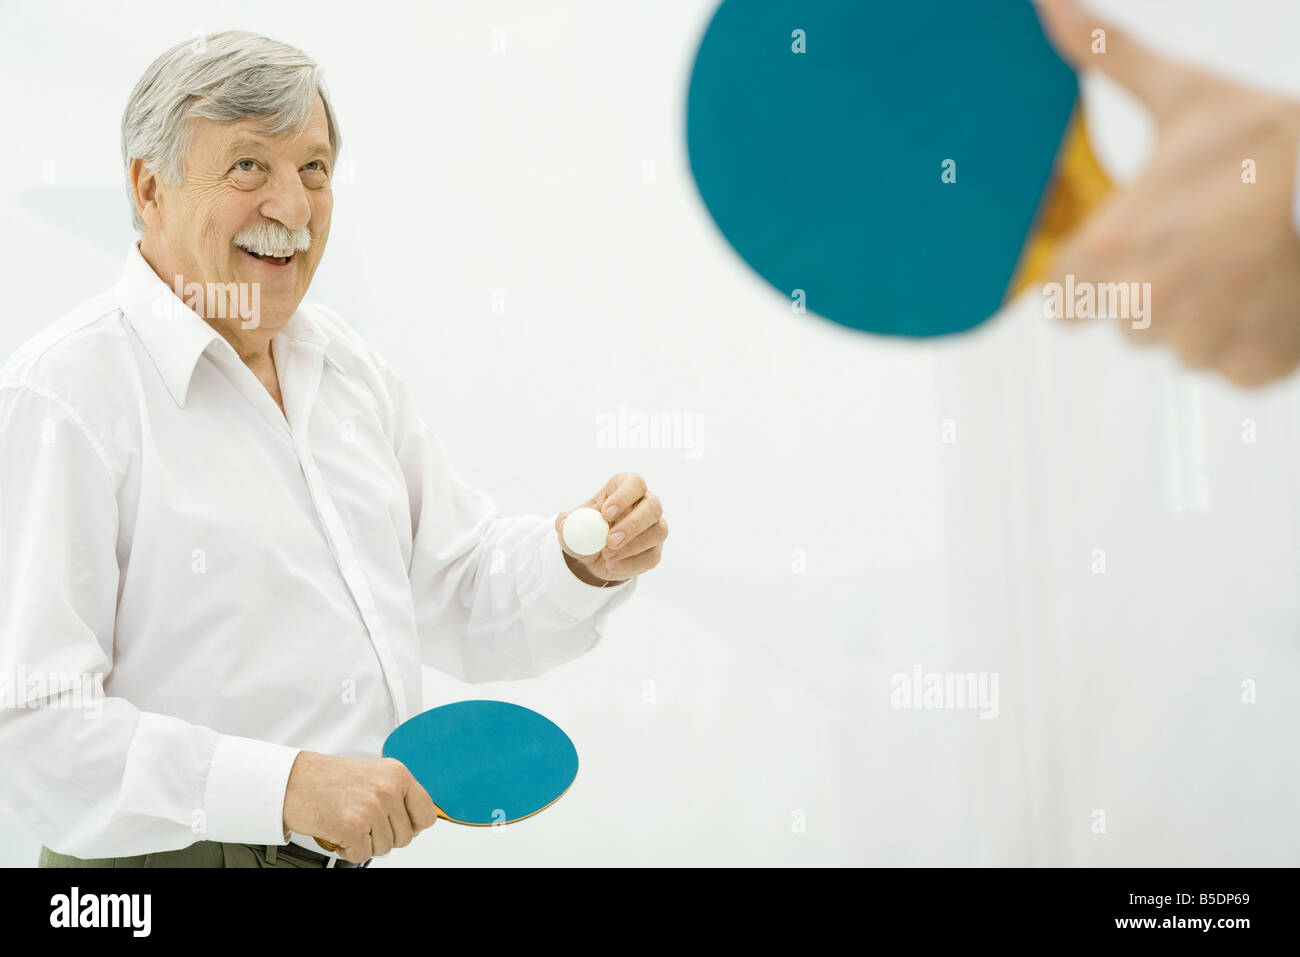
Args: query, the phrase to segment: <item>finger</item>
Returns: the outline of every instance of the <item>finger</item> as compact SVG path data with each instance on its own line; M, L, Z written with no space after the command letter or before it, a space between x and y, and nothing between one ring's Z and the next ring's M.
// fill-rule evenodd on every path
M1178 331L1178 320L1170 307L1170 288L1174 285L1168 278L1168 269L1160 270L1155 261L1136 255L1133 267L1118 277L1116 281L1121 289L1127 288L1127 304L1121 299L1121 312L1110 317L1125 337L1135 345L1148 346L1168 341L1172 333Z
M605 554L612 555L616 549L623 548L660 520L663 514L662 506L657 496L652 493L646 493L616 524L611 527L606 546L608 550Z
M389 826L393 835L393 848L400 848L409 845L414 836L414 828L403 803L389 817Z
M1257 388L1273 382L1290 374L1297 367L1293 359L1279 359L1274 349L1262 348L1251 342L1242 342L1216 357L1212 368L1235 386L1246 388Z
M1077 322L1096 317L1076 301L1077 290L1084 288L1082 283L1094 283L1118 262L1124 251L1113 248L1119 241L1102 213L1085 224L1058 250L1044 271L1042 291L1045 315L1068 322Z
M438 809L424 788L412 779L413 785L407 792L405 796L405 803L410 820L414 826L417 833L433 826L438 818Z
M639 554L656 545L661 545L667 538L667 523L661 519L632 538L625 541L619 546L615 547L607 546L602 552L602 557L607 560L614 559L625 559Z
M372 847L374 856L383 856L390 852L394 845L394 835L389 818L385 817L376 823L372 829Z
M1130 292L1134 282L1141 291L1154 274L1148 260L1150 251L1138 225L1130 194L1124 193L1111 199L1067 240L1053 257L1046 270L1042 289L1045 315L1070 322L1099 318L1122 318L1104 315L1106 308L1115 306L1110 293L1118 291L1117 284L1126 284ZM1127 306L1121 301L1119 306L1132 312L1138 305L1130 297ZM1156 335L1145 327L1140 334L1148 340Z
M1081 8L1075 0L1034 0L1044 30L1058 52L1077 70L1096 68L1130 90L1158 114L1165 113L1183 96L1195 87L1199 74L1192 68L1159 54L1133 39L1126 31Z
M655 567L659 563L662 552L662 545L656 545L637 555L622 560L605 560L605 567L611 573L625 578L629 578Z
M1215 321L1225 310L1232 313L1232 299L1223 295L1222 278L1215 269L1189 273L1185 264L1167 257L1158 263L1151 277L1151 289L1147 298L1145 322L1151 327L1141 330L1137 321L1121 323L1121 328L1127 338L1141 345L1158 341L1167 344L1185 365L1196 369L1212 367L1220 356L1232 349L1238 331L1235 324Z
M1185 367L1196 370L1213 368L1222 358L1227 350L1226 340L1220 337L1216 338L1196 331L1169 338L1169 345L1179 360Z
M633 473L622 473L611 478L602 491L597 507L601 514L611 525L638 502L646 494L647 488L645 481L640 475Z
M337 850L340 856L352 863L362 863L374 856L371 837L368 833L365 838L356 845L344 845Z

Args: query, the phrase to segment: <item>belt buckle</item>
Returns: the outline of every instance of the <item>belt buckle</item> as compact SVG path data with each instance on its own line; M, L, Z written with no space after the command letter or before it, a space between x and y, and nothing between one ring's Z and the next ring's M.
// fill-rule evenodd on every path
M368 868L372 862L373 858L367 860L359 864L346 861L340 857L329 857L328 861L324 866L327 868L334 868L340 865L345 868Z
M283 855L301 860L305 859L318 864L324 868L334 868L340 865L345 868L362 867L369 867L370 859L362 864L354 864L344 860L340 857L323 854L301 846L290 843L282 846L265 845L268 862L273 863L278 855Z

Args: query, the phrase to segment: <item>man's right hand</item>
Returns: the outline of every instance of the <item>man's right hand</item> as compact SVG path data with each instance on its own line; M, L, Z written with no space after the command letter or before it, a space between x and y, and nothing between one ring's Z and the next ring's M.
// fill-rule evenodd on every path
M417 834L436 823L437 809L428 794L401 762L391 758L372 759L339 757L304 751L297 756L288 780L283 809L284 825L288 830L325 839L338 846L338 854L347 861L359 863L409 844Z

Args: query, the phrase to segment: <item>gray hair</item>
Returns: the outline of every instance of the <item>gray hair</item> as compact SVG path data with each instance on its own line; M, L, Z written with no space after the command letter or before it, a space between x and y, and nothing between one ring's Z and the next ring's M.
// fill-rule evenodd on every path
M251 118L265 119L267 127L258 131L261 135L276 136L292 131L296 135L305 130L318 93L324 104L333 159L337 160L341 139L320 68L312 59L290 45L245 31L227 31L179 43L158 57L145 72L131 94L122 118L122 158L126 174L132 224L139 233L145 226L136 208L129 174L132 161L138 157L167 184L180 187L184 180L184 162L191 140L191 120L197 117L229 123Z

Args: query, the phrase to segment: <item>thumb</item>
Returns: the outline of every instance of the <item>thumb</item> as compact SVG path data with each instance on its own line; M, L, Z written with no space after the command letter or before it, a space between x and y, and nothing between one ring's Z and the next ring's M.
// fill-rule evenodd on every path
M1138 97L1158 116L1169 111L1193 86L1198 74L1190 68L1149 49L1136 41L1125 31L1081 8L1075 0L1033 0L1045 32L1060 55L1077 71L1095 68L1106 74Z

